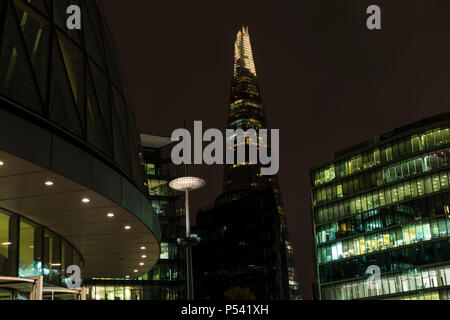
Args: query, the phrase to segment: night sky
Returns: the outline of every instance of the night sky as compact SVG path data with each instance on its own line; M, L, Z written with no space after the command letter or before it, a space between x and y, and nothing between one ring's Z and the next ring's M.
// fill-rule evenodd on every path
M312 228L310 215L309 168L332 159L334 152L420 119L450 110L450 0L394 1L333 0L213 1L156 1L134 0L120 1L100 0L114 36L118 50L120 68L129 99L142 132L166 135L183 126L185 117L189 128L193 127L193 120L202 120L205 128L225 129L232 71L234 42L237 30L242 24L249 27L262 96L270 128L280 128L280 181L302 294L307 295L313 272L312 255ZM191 168L189 173L202 176L209 186L193 194L193 212L212 203L222 190L223 167L198 166ZM366 27L366 7L377 3L382 9L382 31L369 31Z

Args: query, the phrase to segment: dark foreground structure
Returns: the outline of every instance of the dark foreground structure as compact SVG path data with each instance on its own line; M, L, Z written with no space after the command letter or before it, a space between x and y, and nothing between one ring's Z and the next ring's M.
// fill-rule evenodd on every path
M80 290L70 290L66 287L67 267L74 264L81 268L81 279L139 277L147 273L160 257L160 227L158 217L154 211L146 184L139 134L118 75L112 40L95 0L76 1L82 8L82 30L67 31L66 24L68 1L14 0L1 0L0 8L0 299L31 299L85 296Z
M284 249L279 245L279 239L282 237L279 218L277 214L277 204L272 189L268 188L264 190L250 190L238 200L231 201L208 210L199 212L197 216L197 231L202 240L201 244L194 249L196 297L204 299L223 299L226 292L232 287L249 288L257 299L267 299L271 300L286 299L289 294L287 284L286 262Z
M381 299L446 300L450 298L450 112L413 123L345 150L336 153L333 160L311 170L311 187L317 269L321 299ZM369 275L366 271L370 265L379 266L381 273L381 281L378 286L367 281Z
M299 288L294 267L292 246L289 239L284 209L279 188L277 176L260 176L260 164L251 164L248 160L244 163L225 166L224 179L224 193L218 197L213 208L199 213L197 219L197 231L202 240L199 246L194 248L194 272L196 276L194 283L198 286L196 298L212 298L223 299L225 292L232 287L249 288L257 299L299 299ZM238 32L235 44L234 66L230 97L228 128L237 130L260 129L268 128L260 94L248 29L243 26ZM247 154L251 145L260 148L260 141L254 141L249 137L244 141ZM270 140L267 146L270 150Z

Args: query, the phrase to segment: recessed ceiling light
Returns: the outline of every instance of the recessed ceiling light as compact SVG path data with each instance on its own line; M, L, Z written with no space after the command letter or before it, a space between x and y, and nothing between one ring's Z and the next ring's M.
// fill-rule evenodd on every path
M131 228L131 226L127 225L125 226L124 227L125 230L130 230Z
M107 212L107 217L112 218L116 215L115 214L111 212L109 212L108 214Z
M124 277L127 279L129 279L131 277L128 275Z
M0 166L3 166L5 163L2 161L0 161Z
M46 181L45 184L47 186L53 186L54 184L54 182L49 180L50 181Z
M140 262L139 264L140 266L144 266L144 262Z
M139 272L136 268L134 271L135 273Z
M145 250L148 249L144 246L141 246L140 248L141 250Z
M141 256L143 259L147 258L147 255L143 255Z
M3 242L2 245L7 246L7 245L11 245L13 243L9 242Z
M89 203L90 201L90 199L88 198L83 198L82 201L84 203Z

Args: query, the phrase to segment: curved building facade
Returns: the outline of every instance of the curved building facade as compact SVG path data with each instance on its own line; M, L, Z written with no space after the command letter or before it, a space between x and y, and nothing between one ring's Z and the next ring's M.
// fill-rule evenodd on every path
M446 300L450 298L450 112L417 122L335 154L334 160L311 170L311 189L314 227L316 263L321 299L343 300L350 299L379 299ZM378 266L381 276L379 281L370 281L369 266Z
M147 272L157 262L160 253L159 242L160 236L159 221L151 205L142 157L140 139L135 120L119 78L112 39L96 1L36 0L5 0L0 3L0 243L0 274L14 277L36 275L58 274L59 284L64 278L64 266L80 262L83 277L137 278ZM66 27L67 8L71 4L79 5L82 13L82 30L69 31Z

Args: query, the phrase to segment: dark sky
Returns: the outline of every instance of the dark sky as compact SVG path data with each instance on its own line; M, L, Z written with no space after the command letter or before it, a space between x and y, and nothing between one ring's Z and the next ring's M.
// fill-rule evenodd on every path
M305 294L312 279L312 229L310 215L309 168L331 159L334 152L419 119L450 110L450 1L412 1L315 0L193 1L101 0L118 48L121 70L127 91L141 131L158 134L169 134L175 129L183 126L185 116L189 129L195 120L202 120L205 128L225 129L233 59L233 46L236 33L241 24L249 27L263 99L270 127L280 129L281 149L280 180L302 293ZM190 173L202 176L209 186L193 195L193 209L211 204L221 191L222 179L222 167L199 166L191 169ZM366 7L376 3L382 8L382 31L370 31L366 29Z

